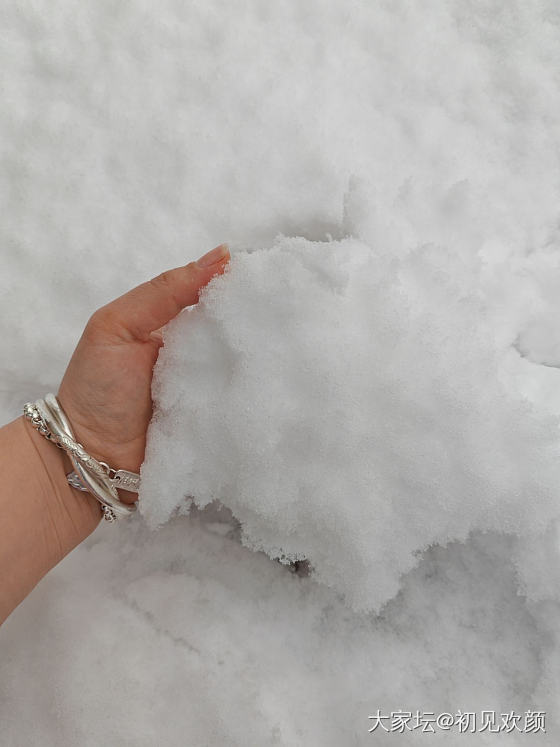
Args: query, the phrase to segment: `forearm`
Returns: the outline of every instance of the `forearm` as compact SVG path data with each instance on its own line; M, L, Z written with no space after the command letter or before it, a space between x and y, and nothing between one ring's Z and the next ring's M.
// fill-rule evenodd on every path
M66 474L71 468L66 454L38 433L24 418L20 417L0 429L0 457L2 484L0 492L0 625L46 573L95 529L101 517L100 505L90 494L77 491L66 482Z

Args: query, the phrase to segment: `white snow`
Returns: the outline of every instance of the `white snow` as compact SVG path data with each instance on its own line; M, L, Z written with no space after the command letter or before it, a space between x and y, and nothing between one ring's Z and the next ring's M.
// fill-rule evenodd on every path
M156 380L158 411L143 472L142 518L116 527L103 526L40 584L0 630L0 725L7 745L269 745L414 744L458 735L368 734L368 715L382 711L547 710L547 734L503 736L510 745L559 743L560 625L558 453L559 380L560 16L554 0L391 2L297 1L80 3L39 0L0 8L0 200L1 416L7 422L28 398L55 389L85 322L94 309L135 284L227 240L235 252L230 271L209 290L201 307L170 325ZM244 524L246 544L311 559L315 576L305 577L240 544L235 520L214 505L165 522L190 493L201 503L219 497ZM164 426L177 437L177 454L163 475ZM336 440L326 402L338 408ZM475 738L481 746L502 739L485 732Z
M447 249L427 245L399 256L353 239L315 244L302 239L279 239L271 249L234 255L227 273L211 282L198 306L182 313L165 329L165 345L156 366L153 390L156 409L142 471L141 510L153 527L168 519L175 508L188 509L187 494L202 508L215 500L230 508L242 527L244 544L285 560L309 559L316 578L340 592L355 609L378 609L398 592L401 576L413 566L427 546L466 539L472 530L492 530L533 537L537 546L551 521L560 518L560 477L559 418L547 402L529 402L526 393L533 369L514 347L515 327L506 340L502 324L495 330L492 302L484 297L479 259L468 263ZM507 318L516 317L516 305L500 308Z

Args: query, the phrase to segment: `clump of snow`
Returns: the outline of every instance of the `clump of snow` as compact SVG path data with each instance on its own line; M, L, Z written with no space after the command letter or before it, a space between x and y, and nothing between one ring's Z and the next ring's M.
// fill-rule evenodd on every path
M356 608L377 609L398 592L400 576L417 563L419 552L434 544L466 539L473 530L495 530L520 535L540 535L559 514L560 456L559 419L544 403L528 401L522 385L528 365L513 345L501 346L481 285L481 264L432 245L395 256L380 246L369 246L354 238L324 243L281 237L269 249L235 254L226 274L212 281L197 306L182 313L165 330L165 344L156 366L153 389L155 408L142 475L140 509L153 527L168 519L177 507L185 512L193 501L201 508L216 500L230 508L242 526L244 544L288 561L308 558L315 578L338 590Z

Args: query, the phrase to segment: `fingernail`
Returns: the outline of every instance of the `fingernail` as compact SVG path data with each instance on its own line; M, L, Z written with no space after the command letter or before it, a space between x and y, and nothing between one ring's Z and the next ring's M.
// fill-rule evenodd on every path
M207 253L197 260L196 264L200 267L207 268L221 261L228 253L228 248L227 244L222 244Z
M155 342L161 345L162 345L164 341L162 329L158 329L151 332L150 331L149 337Z

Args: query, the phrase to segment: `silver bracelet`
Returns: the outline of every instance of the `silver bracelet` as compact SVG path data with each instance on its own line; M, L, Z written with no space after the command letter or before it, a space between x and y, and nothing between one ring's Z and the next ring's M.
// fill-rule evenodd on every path
M43 399L39 399L34 403L26 403L23 409L24 415L41 434L67 453L72 463L73 469L66 477L72 487L91 493L100 502L105 520L113 522L120 517L128 516L136 511L136 503L128 504L120 501L117 490L119 488L132 492L138 492L140 483L140 475L127 470L115 470L105 463L97 460L88 453L81 444L76 441L67 417L54 394L50 393Z

